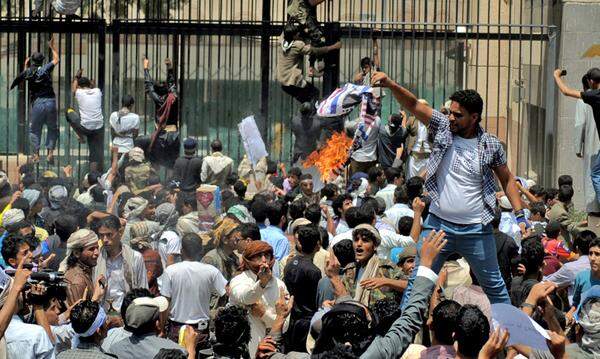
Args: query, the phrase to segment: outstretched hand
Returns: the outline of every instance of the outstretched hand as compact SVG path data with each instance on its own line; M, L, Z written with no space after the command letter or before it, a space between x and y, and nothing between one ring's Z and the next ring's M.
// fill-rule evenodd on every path
M143 62L143 67L145 70L149 69L149 59L146 57L144 57Z
M499 353L502 352L508 342L509 336L509 332L506 330L501 330L500 328L496 328L496 329L482 348L479 354L478 359L487 359L496 358Z
M420 265L430 268L432 265L435 259L448 242L445 238L446 235L444 231L437 232L432 230L427 237L423 239L421 248L420 253Z
M393 80L391 80L388 76L388 75L383 72L375 72L372 74L371 81L371 86L374 87L389 87L393 84Z

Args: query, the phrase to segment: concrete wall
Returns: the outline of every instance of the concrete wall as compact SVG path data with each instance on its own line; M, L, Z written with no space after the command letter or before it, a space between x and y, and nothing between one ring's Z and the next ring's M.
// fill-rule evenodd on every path
M562 14L560 22L559 56L558 63L560 67L568 70L568 75L564 78L569 87L581 89L581 77L590 67L600 67L600 57L588 58L584 57L585 52L594 45L600 46L600 0L563 0L561 10ZM582 189L585 180L590 180L583 177L583 161L576 157L574 148L576 135L574 129L574 115L576 100L561 95L556 98L558 123L557 132L557 176L561 174L569 174L573 176L575 188L575 201L576 207L582 208L584 204Z

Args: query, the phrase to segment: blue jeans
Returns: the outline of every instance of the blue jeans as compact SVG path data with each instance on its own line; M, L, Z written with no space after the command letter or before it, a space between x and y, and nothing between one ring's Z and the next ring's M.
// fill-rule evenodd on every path
M433 230L446 232L447 243L435 260L431 269L437 274L450 254L457 253L463 256L469 264L478 281L491 303L501 303L512 304L498 265L496 247L491 224L458 225L444 220L430 213L423 226L422 238L427 236ZM415 267L403 296L402 307L408 302L414 280L420 260L419 256L422 240L417 245L417 254Z
M592 157L591 162L591 179L593 187L595 191L597 200L600 202L600 150L596 155Z
M33 147L34 152L38 153L40 148L42 128L45 123L47 128L46 143L46 148L50 150L55 148L59 133L58 128L58 118L55 98L39 98L34 101L30 114L30 126L29 130L30 142Z

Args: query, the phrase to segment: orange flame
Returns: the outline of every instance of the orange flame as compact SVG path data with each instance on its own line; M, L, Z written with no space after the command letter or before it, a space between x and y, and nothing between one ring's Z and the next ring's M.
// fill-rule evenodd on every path
M306 159L302 165L306 168L315 166L319 171L323 180L325 181L329 179L332 173L340 168L346 161L348 156L348 152L352 144L352 140L344 132L340 133L334 133L328 141L319 149L311 153Z

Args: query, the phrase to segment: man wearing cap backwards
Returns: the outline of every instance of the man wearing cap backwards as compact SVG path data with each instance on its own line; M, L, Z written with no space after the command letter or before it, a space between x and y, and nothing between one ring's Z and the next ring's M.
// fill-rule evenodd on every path
M135 298L127 308L124 320L125 329L133 334L129 337L121 340L111 345L109 352L121 359L154 358L157 353L163 348L168 349L176 349L180 350L186 354L186 350L176 343L170 340L158 336L160 325L159 315L163 312L167 311L169 307L169 303L167 299L163 297L150 298L148 297ZM197 336L194 331L190 329L186 329L185 336L186 349L189 351L195 351Z
M144 151L138 147L133 147L128 153L129 162L124 171L125 183L134 194L138 194L147 187L147 182L152 173L154 172L150 164L145 161Z
M403 280L398 280L400 273L399 269L392 263L388 260L380 259L377 255L377 248L381 242L381 237L378 231L372 225L366 224L360 224L354 228L352 234L353 246L355 254L355 263L347 265L344 272L343 281L346 289L354 299L368 306L380 299L387 297L394 297L406 287L407 281Z
M78 359L82 358L89 359L106 359L115 358L115 356L107 354L101 349L101 344L107 333L108 329L107 315L103 308L97 302L85 300L73 306L70 314L71 326L76 334L74 340L75 348L60 353L56 358L63 359Z
M52 85L52 72L55 66L59 63L60 59L58 51L53 36L48 44L52 53L52 61L44 64L44 55L40 52L34 52L30 58L25 59L25 68L11 84L11 90L25 80L27 81L30 95L30 102L32 106L30 114L30 126L29 131L30 141L34 151L33 158L34 162L39 160L39 152L41 140L42 127L45 124L47 128L46 143L48 163L54 163L54 149L59 135L56 97Z
M196 155L197 145L196 139L192 138L186 138L184 141L184 156L177 159L174 164L172 181L173 180L180 182L179 188L183 191L191 192L196 190L196 189L201 183L202 158Z
M275 262L272 247L265 241L253 241L247 244L243 254L241 267L244 271L232 279L230 283L230 303L236 305L244 305L250 308L249 320L251 328L251 340L248 346L250 356L254 357L258 344L267 334L267 329L271 328L276 317L276 310L275 305L281 294L288 295L285 283L274 277L271 271ZM284 327L286 332L289 323L287 318Z
M67 290L67 301L68 305L72 305L80 299L92 299L94 288L92 277L94 268L96 266L99 253L98 237L93 231L86 229L81 229L71 234L67 241L67 252L65 258L61 263L59 267L60 271L65 272L65 281L68 285Z
M429 135L433 139L432 152L427 165L427 178L424 185L432 200L430 214L424 224L424 235L433 230L446 232L448 244L437 258L432 268L434 272L438 273L449 254L456 252L462 255L470 265L491 303L510 303L508 292L498 267L494 237L491 223L494 217L496 202L495 174L503 188L513 208L517 221L522 228L528 225L522 205L515 179L507 165L506 154L499 140L495 137L485 132L480 125L483 109L483 100L475 90L460 90L451 95L450 116L446 116L419 101L412 93L395 82L384 73L378 72L373 75L372 85L389 88L400 105L415 116L419 121L429 128ZM409 285L403 297L408 298L411 290ZM414 279L414 273L411 277L411 284Z

